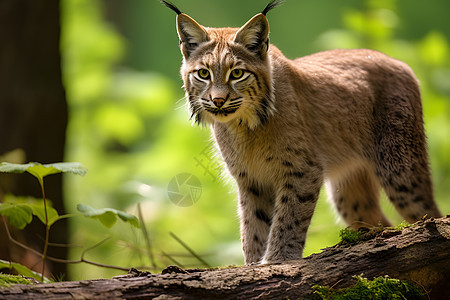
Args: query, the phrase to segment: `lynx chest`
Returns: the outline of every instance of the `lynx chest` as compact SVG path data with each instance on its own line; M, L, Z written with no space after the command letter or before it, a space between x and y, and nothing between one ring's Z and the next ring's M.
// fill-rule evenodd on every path
M256 131L248 131L235 133L216 125L214 132L215 138L223 159L226 164L229 171L234 178L247 177L257 181L261 184L271 184L280 172L280 162L284 161L283 157L287 155L283 150L282 145L269 135Z

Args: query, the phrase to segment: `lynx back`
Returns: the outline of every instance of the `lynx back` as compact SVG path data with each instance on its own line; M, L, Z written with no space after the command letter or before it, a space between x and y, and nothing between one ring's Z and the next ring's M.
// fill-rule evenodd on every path
M436 217L441 215L434 201L429 167L420 93L417 79L410 68L404 63L372 50L331 50L292 60L287 59L277 48L269 43L269 27L266 14L281 1L274 1L240 28L210 28L202 26L168 2L161 1L177 13L177 28L183 60L181 71L191 116L195 122L209 125L228 170L238 184L239 209L243 250L246 263L285 261L301 258L306 236L321 187L325 184L331 201L343 220L353 228L377 224L390 225L379 206L379 194L382 187L401 215L410 223L426 215Z

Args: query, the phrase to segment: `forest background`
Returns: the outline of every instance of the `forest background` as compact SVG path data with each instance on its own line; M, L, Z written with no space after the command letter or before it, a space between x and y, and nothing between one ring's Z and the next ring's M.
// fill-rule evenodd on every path
M69 112L65 160L82 162L90 170L85 177L64 176L65 205L68 212L75 212L77 203L120 209L138 215L137 206L141 206L156 265L154 270L148 254L148 246L141 230L119 221L109 230L95 220L76 218L70 219L70 258L78 259L82 250L75 245L93 245L109 235L110 240L86 254L90 260L127 267L151 267L155 272L170 264L178 264L183 267L205 267L204 263L190 253L175 239L174 234L196 252L210 267L244 263L240 246L235 184L223 172L222 164L215 154L209 129L191 125L185 103L179 71L181 60L175 26L175 14L154 0L61 0L61 46L63 77ZM306 1L290 0L269 14L272 41L289 59L332 48L369 48L379 50L408 63L415 71L421 83L425 123L428 139L436 199L444 215L450 211L450 27L447 17L450 5L447 0L334 0ZM203 25L211 27L239 27L265 7L266 2L258 0L238 1L179 0L174 2L183 11ZM322 191L307 238L305 256L337 243L339 230L344 227L326 201L326 192ZM83 264L69 266L68 279L108 278L124 272ZM395 224L402 221L383 194L382 201L384 211ZM193 175L198 181L189 181L194 187L183 185L177 189L175 180L184 178L182 174ZM175 203L177 194L190 195L194 203Z

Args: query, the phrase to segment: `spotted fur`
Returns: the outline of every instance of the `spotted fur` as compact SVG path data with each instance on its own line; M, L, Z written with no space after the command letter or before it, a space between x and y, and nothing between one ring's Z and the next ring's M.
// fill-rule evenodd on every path
M434 201L431 181L423 122L421 100L418 82L411 69L404 63L372 50L331 50L292 60L287 59L275 46L269 44L269 26L265 14L280 1L274 1L240 28L211 28L203 27L172 4L167 5L177 13L177 28L183 60L181 72L192 119L198 123L209 124L229 172L237 180L241 226L241 238L246 263L285 261L301 258L307 232L322 184L326 185L330 199L345 222L354 228L377 224L390 225L379 206L379 192L382 187L398 211L407 221L412 222L425 215L436 217L441 215Z

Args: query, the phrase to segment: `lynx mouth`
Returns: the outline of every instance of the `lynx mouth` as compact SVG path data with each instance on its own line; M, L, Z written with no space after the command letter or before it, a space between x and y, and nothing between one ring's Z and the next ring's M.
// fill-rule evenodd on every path
M239 108L240 107L236 107L218 108L214 108L206 107L205 110L212 114L216 116L222 116L226 117L231 114L235 113Z
M216 107L218 106L211 105L210 101L209 100L206 104L204 101L204 109L208 112L215 116L226 117L234 113L240 108L243 101L242 97L238 97L234 99L232 99L228 102L226 102L224 106Z

